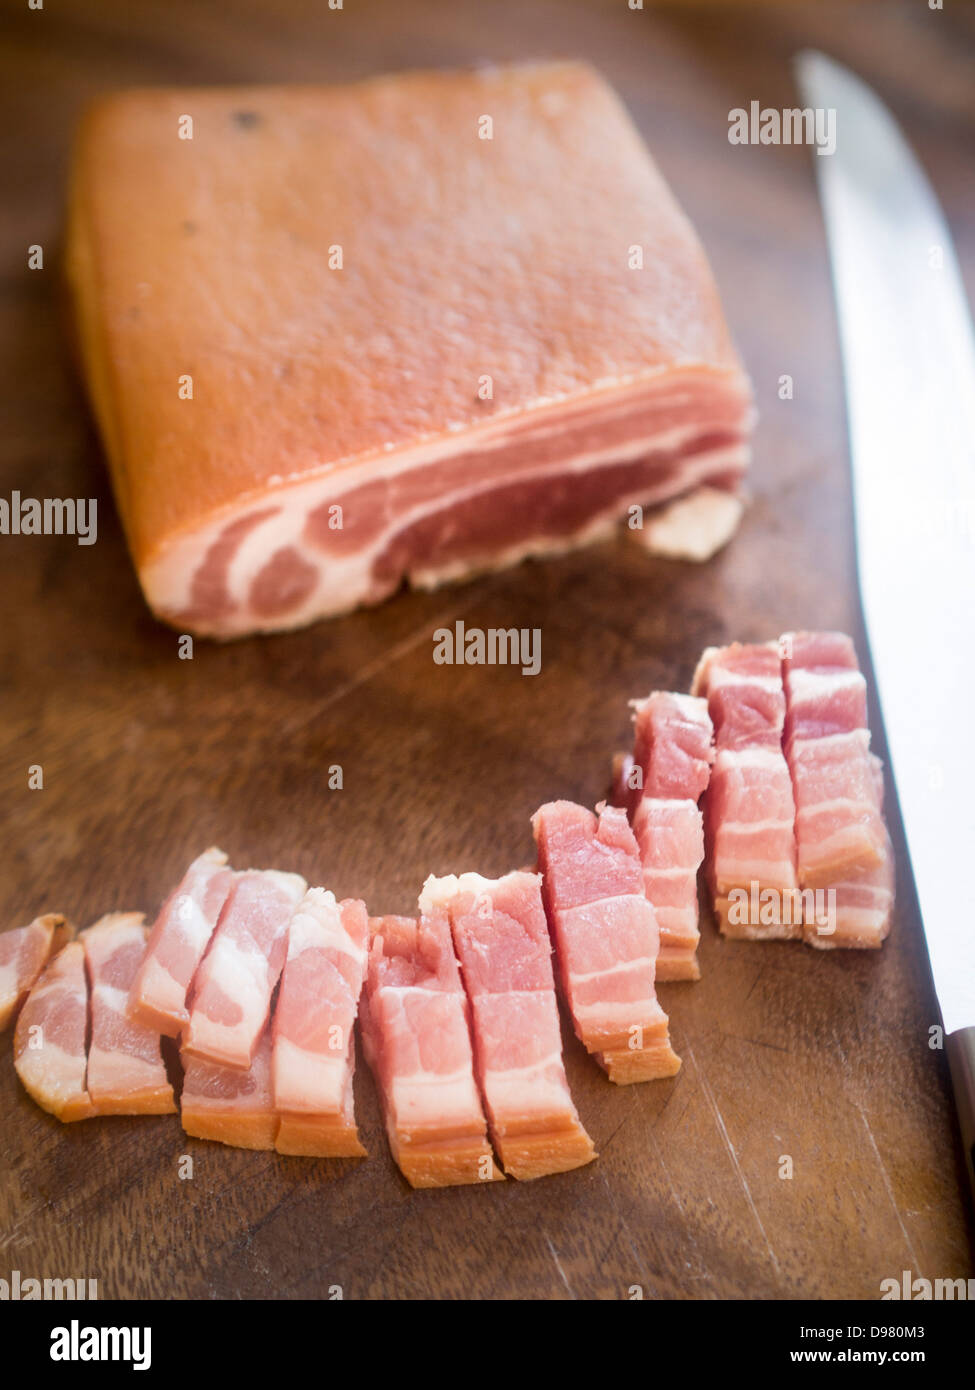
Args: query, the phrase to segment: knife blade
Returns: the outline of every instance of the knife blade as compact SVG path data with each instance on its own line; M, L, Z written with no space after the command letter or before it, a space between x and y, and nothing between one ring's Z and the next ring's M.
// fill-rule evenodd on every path
M835 110L836 152L814 158L826 229L839 325L846 392L858 571L863 612L898 799L943 1026L970 1181L975 1188L975 929L969 905L967 877L975 865L975 742L965 720L975 695L975 336L949 230L928 179L885 105L861 79L822 53L806 50L795 57L798 83L805 105Z

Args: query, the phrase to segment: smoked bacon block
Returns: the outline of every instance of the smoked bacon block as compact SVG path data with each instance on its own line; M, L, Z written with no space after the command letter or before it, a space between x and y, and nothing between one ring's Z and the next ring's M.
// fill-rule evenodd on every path
M84 948L90 988L90 1034L87 1069L87 1087L96 1115L175 1113L176 1106L161 1053L160 1033L128 1013L129 993L146 951L146 932L142 913L115 912L106 915L79 935Z
M720 930L726 935L752 939L801 938L803 930L796 871L795 812L791 777L782 748L786 706L778 644L735 645L706 649L693 679L692 694L705 697L714 729L716 754L704 807L707 871Z
M78 940L67 943L50 961L31 990L19 1015L14 1036L15 1068L28 1094L44 1109L65 1122L89 1118L95 1113L86 1085L86 1040L88 1021L88 988L84 947Z
M596 1157L591 1139L580 1122L565 1075L549 938L538 875L519 871L491 881L475 873L427 879L420 900L421 912L447 911L467 994L471 1002L476 1074L483 1095L491 1137L507 1174L525 1180L578 1167Z
M474 1073L469 1006L462 986L446 911L434 906L416 919L391 916L371 919L372 940L365 987L360 1007L364 1051L379 1090L391 1152L407 1181L414 1187L438 1187L503 1179L494 1160Z
M291 628L385 598L403 582L430 586L601 537L630 507L735 490L747 463L753 404L703 249L618 98L591 67L565 62L397 75L345 86L136 90L100 99L80 127L71 181L67 259L83 364L132 557L149 606L176 629L221 637ZM689 525L710 539L713 506Z
M152 929L145 957L133 985L129 1004L130 1012L168 1036L178 1036L189 1020L186 998L193 977L208 945L233 882L233 871L227 867L227 855L211 847L190 864L180 883L164 904Z
M712 724L705 699L671 692L654 692L643 701L633 701L635 732L632 781L636 784L630 800L632 825L640 850L646 896L653 905L660 931L660 949L656 966L656 979L664 981L699 979L700 971L696 953L700 935L697 882L697 871L704 857L703 816L698 804L709 783L714 755Z
M578 1038L616 1084L624 1084L673 1075L681 1065L670 1044L667 1018L656 998L654 982L659 935L655 912L645 894L638 845L622 808L597 807L597 815L569 801L544 804L534 815L533 824L543 882L542 892L566 999Z
M182 1043L183 1052L217 1064L248 1069L269 1016L273 994L286 959L288 923L308 886L300 875L272 870L247 870L236 875L212 939L194 979L189 1021Z
M360 900L337 902L332 892L313 887L303 898L289 924L287 954L273 1015L271 1072L275 1107L280 1117L275 1147L284 1154L330 1157L363 1156L366 1152L359 1139L354 1115L353 1078L355 1062L354 1026L367 963L369 940L368 914Z
M4 1030L15 1018L50 957L56 953L72 934L72 929L65 918L58 914L47 914L36 918L24 927L11 929L0 933L0 1031Z
M798 880L804 896L805 940L816 947L879 947L889 931L894 892L893 853L882 812L883 778L879 760L870 752L865 679L860 671L853 642L846 634L827 632L786 633L780 641L787 705L784 742L795 794Z

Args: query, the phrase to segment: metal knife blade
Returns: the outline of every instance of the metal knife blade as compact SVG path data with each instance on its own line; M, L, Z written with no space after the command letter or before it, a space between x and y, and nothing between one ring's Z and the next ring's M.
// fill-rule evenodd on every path
M835 110L836 152L814 157L827 234L840 331L847 399L860 592L879 697L934 981L946 1033L956 1092L975 1054L975 975L975 933L968 876L975 870L975 741L969 724L975 700L975 336L949 230L929 182L887 108L860 78L818 51L804 51L795 61L804 104ZM971 1115L974 1097L958 1095L960 1116ZM973 1134L965 1138L971 1167Z

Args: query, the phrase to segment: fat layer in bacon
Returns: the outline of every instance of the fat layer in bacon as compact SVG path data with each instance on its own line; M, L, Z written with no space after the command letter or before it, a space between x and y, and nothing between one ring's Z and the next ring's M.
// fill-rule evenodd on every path
M265 1029L258 1040L251 1063L246 1069L233 1068L203 1060L182 1051L184 1076L180 1107L182 1128L191 1136L249 1149L274 1149L280 1121L274 1106L271 1078L271 1038L269 1029Z

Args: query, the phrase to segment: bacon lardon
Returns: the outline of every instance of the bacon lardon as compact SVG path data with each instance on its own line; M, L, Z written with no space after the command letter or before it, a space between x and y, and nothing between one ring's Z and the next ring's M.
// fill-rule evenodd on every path
M622 808L598 807L596 815L575 803L560 801L542 805L532 819L543 881L542 893L563 988L577 1036L615 1083L624 1084L673 1075L681 1065L670 1044L667 1017L656 999L654 975L660 937L653 908L645 895L638 846Z
M128 1015L129 992L147 949L143 913L116 912L105 915L81 934L90 986L90 1037L87 1067L87 1087L96 1115L173 1113L177 1109L161 1053L159 1031Z
M704 856L703 818L698 804L709 783L714 754L712 725L705 699L671 692L654 692L644 700L633 702L635 737L631 768L620 770L630 788L628 803L643 865L645 891L654 908L660 931L660 948L656 970L658 981L698 980L700 972L696 954L700 933L696 874Z
M831 632L786 633L780 641L787 703L785 746L795 793L798 877L801 888L833 892L835 911L822 922L807 920L804 935L809 944L820 947L879 947L889 930L894 890L893 854L882 811L883 783L881 764L869 750L865 680L859 669L854 644L846 634Z
M723 648L710 648L704 653L695 674L691 693L705 697L714 727L716 754L706 799L704 817L709 879L720 929L726 935L753 939L794 938L802 936L801 914L794 911L797 898L795 811L791 777L782 748L786 705L778 646L774 643L746 645L736 643ZM764 906L758 922L749 905L758 899Z
M0 933L0 1031L6 1029L15 1018L49 959L72 936L72 929L66 918L58 914L47 914L36 918L24 927L11 929Z
M449 911L451 929L472 1013L476 1073L485 1104L490 1134L506 1173L522 1181L578 1167L596 1157L592 1142L581 1124L566 1080L548 934L538 875L518 870L493 881L474 873L427 879L420 900L421 911Z
M86 375L105 443L131 551L149 605L177 628L220 636L289 628L386 597L404 581L429 586L604 536L631 505L655 506L699 491L734 492L747 463L753 404L703 250L616 96L593 70L575 62L391 76L346 86L125 92L99 102L82 125L73 180L67 257ZM679 548L699 552L713 539L713 506L684 520ZM190 109L207 136L184 146L171 133ZM477 139L476 123L488 111L494 138ZM274 209L274 216L235 216L240 209ZM391 167L413 172L391 181Z
M274 1149L280 1121L274 1105L271 1078L271 1030L265 1029L258 1040L249 1066L244 1069L212 1063L182 1052L184 1076L180 1105L182 1128L191 1136L242 1148L261 1150Z
M129 1011L165 1035L177 1037L190 1020L186 1003L188 990L208 945L233 882L233 871L227 867L227 855L212 847L192 862L179 885L164 904L151 931L146 954L133 986Z
M273 992L280 977L287 951L287 927L308 886L300 875L272 870L249 870L237 874L210 943L194 981L188 1027L183 1038L183 1052L217 1064L248 1069L269 1016Z
M280 1153L328 1157L362 1156L366 1152L359 1139L354 1115L353 1076L355 1061L354 1025L368 957L369 929L365 904L358 900L337 902L333 894L320 887L309 889L289 923L287 954L273 1015L271 1072L275 1107L280 1117L275 1146Z
M394 916L371 919L372 942L360 1012L364 1051L379 1088L391 1154L412 1187L433 1187L483 1182L504 1178L494 1161L474 1072L469 1005L462 986L446 911L432 907L416 919Z
M64 1122L86 1119L95 1113L86 1085L87 1062L86 1051L89 994L83 944L72 940L51 959L31 990L19 1015L14 1035L14 1064L22 1084L38 1105Z

